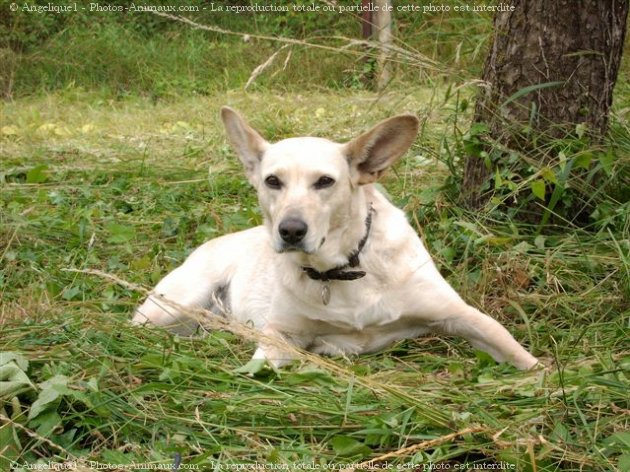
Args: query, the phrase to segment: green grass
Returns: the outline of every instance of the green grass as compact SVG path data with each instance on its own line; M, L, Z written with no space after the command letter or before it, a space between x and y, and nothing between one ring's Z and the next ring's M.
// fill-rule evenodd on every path
M627 206L606 225L587 231L568 225L564 231L539 235L526 225L493 220L494 212L465 212L449 198L449 149L457 147L454 130L466 128L469 116L458 111L455 96L444 101L445 89L427 88L407 93L396 89L381 97L365 92L286 94L220 92L207 97L164 101L130 97L120 100L107 93L68 91L2 103L0 233L0 352L17 352L18 360L0 357L0 380L21 379L18 393L0 382L0 469L6 470L8 459L26 463L83 459L107 463L172 462L175 455L203 470L257 463L297 469L301 465L357 463L390 453L389 465L428 470L428 463L449 466L484 463L513 464L517 471L628 470L630 462L629 410L630 365L629 322L630 250ZM395 202L404 208L446 276L467 300L497 318L547 364L547 369L523 373L505 365L495 365L460 339L431 337L402 342L382 353L350 359L326 360L306 357L279 372L250 377L237 372L250 358L256 345L246 337L219 330L203 338L181 339L158 329L130 327L127 321L143 292L94 273L94 269L148 289L199 244L212 237L260 223L256 200L225 140L217 115L221 104L236 106L270 139L308 133L344 140L390 114L410 110L425 119L420 138L408 156L383 182Z
M114 96L143 95L153 100L194 95L213 96L220 91L242 87L256 67L266 61L289 40L293 41L256 80L252 88L272 88L296 93L329 89L364 89L371 68L368 58L376 54L357 41L360 31L357 13L308 13L291 11L287 14L218 14L207 11L185 16L202 25L231 32L223 35L215 30L192 29L187 25L151 14L114 14L79 11L68 15L34 14L20 10L0 18L0 93L3 97L14 98L68 89L106 90ZM395 77L405 75L408 81L440 80L457 76L469 79L478 77L488 38L491 18L488 14L462 15L399 13L395 17L396 36L395 44L403 54L392 57ZM312 4L311 0L277 0L276 5ZM0 0L0 10L10 12L11 0ZM191 4L208 6L208 2L192 0ZM464 4L463 0L455 0L452 4Z

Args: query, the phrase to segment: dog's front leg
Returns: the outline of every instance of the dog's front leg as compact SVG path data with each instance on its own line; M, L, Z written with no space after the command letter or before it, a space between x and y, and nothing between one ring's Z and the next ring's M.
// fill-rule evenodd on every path
M507 330L497 321L464 302L454 290L441 276L435 267L426 265L416 276L413 285L415 289L408 292L406 307L420 323L440 332L464 337L475 347L488 353L498 362L509 362L518 368L523 370L533 368L539 361L519 344Z
M458 335L464 337L475 347L488 353L498 362L509 362L521 370L530 369L537 364L538 360L522 347L500 323L489 316L464 303L454 310L451 315L442 320L431 324L436 328L444 333Z
M266 360L273 368L279 368L289 363L298 357L298 350L306 348L313 342L313 336L306 334L291 334L282 332L271 325L267 325L262 331L264 337L259 344L257 349L254 354L252 359Z

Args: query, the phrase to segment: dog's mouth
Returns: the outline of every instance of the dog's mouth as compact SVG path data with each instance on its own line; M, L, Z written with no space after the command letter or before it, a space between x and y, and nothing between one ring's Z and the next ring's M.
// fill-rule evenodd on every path
M316 251L305 247L301 244L292 244L284 243L278 248L276 248L276 252L281 253L290 253L299 252L310 255Z
M275 249L277 253L291 253L300 252L307 255L313 255L322 247L326 240L323 236L317 248L309 248L302 242L294 244L282 241Z

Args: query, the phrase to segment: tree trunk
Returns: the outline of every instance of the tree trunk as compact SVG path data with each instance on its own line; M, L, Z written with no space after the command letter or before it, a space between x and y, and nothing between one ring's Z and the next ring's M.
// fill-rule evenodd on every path
M361 20L362 35L362 39L366 40L370 39L372 35L373 23L373 19L372 10L368 7L370 7L371 0L362 0L361 5L362 9Z
M532 131L543 141L575 135L577 125L578 135L584 133L596 139L603 137L607 129L608 116L623 49L628 11L628 0L512 0L513 11L497 12L494 22L494 40L484 66L483 80L486 84L477 100L474 122L485 123L490 140L531 153L534 148L526 131ZM481 157L469 155L466 159L463 184L466 204L477 208L487 200L480 190L482 183L488 180L493 171Z
M389 59L389 52L392 46L393 41L392 26L392 16L391 12L392 8L391 0L362 0L361 4L363 11L361 16L362 36L363 40L369 40L380 43L375 62L372 56L374 53L374 48L369 47L367 51L369 55L363 58L363 62L367 64L374 64L374 68L370 67L366 68L362 75L362 81L366 86L380 90L384 89L391 79ZM375 7L373 11L371 7Z
M375 0L374 5L379 8L374 15L375 39L379 42L380 46L377 61L377 90L383 90L389 82L391 78L390 70L390 66L388 62L389 52L392 45L392 29L391 0Z

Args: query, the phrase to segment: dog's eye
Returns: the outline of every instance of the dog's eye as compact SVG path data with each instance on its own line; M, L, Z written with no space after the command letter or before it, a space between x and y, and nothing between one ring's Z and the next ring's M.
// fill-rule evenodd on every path
M334 179L328 176L321 176L313 186L317 189L323 189L331 186L335 183Z
M282 185L281 181L280 180L277 176L273 175L269 175L269 176L265 178L265 182L266 186L272 189L280 189Z

